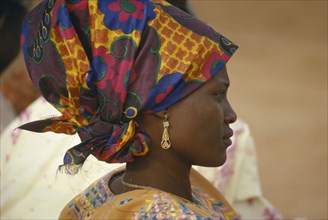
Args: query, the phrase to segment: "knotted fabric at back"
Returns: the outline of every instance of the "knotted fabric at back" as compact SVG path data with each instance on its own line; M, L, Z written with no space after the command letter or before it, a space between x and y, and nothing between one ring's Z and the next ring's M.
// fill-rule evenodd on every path
M237 48L237 46L205 24L163 0L45 0L26 16L23 24L21 42L26 65L32 81L40 90L45 99L60 112L61 116L33 122L21 126L20 128L36 132L52 131L58 133L73 134L78 133L82 142L68 150L64 158L64 165L69 173L76 173L88 156L92 154L98 159L109 163L124 162L132 162L135 156L143 156L148 152L149 139L136 123L136 117L140 114L149 114L163 110L179 101L208 81L225 65Z

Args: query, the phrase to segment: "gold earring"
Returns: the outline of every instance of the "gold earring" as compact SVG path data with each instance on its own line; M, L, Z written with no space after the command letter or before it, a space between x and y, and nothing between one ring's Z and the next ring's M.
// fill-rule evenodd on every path
M164 129L162 137L161 146L164 150L169 149L171 145L171 143L169 135L168 129L170 125L167 119L167 115L165 111L164 121L163 123Z

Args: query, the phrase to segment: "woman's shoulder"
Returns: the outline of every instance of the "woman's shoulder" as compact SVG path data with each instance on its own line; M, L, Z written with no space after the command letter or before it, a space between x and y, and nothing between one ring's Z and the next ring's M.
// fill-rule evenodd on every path
M156 218L161 219L166 218L174 218L191 215L195 216L195 213L190 205L186 204L186 201L171 194L158 190L135 190L116 195L109 191L96 190L95 187L89 187L91 190L86 190L81 194L76 197L69 203L66 206L62 212L59 219L86 219L90 218L95 219L141 219ZM96 182L101 185L100 181Z
M101 178L97 180L90 185L83 191L72 199L64 208L61 213L59 219L86 219L90 217L94 212L105 204L112 200L115 196L110 190L108 186L108 182L111 177L120 172L124 171L123 166L107 174Z
M89 187L91 190L86 190L81 194L73 199L63 210L59 219L141 219L181 219L179 218L195 219L198 217L210 217L208 207L203 205L204 200L195 204L172 194L153 189L147 190L135 190L116 195L109 191L103 191L98 187ZM101 181L99 181L97 185L101 185Z
M116 170L93 183L84 191L68 203L62 212L59 219L135 219L202 219L206 218L215 219L235 219L235 214L228 204L223 200L205 189L208 187L198 175L193 172L192 179L197 179L196 184L192 186L194 203L170 193L155 189L141 190L135 190L117 195L113 194L108 186L108 180L121 170Z
M216 210L219 216L222 210L213 209L213 204L209 205L212 201L205 201L206 199L194 201L195 203L163 191L154 189L150 189L148 190L134 190L118 195L110 202L103 205L92 217L95 219L196 219L213 218ZM200 196L199 195L195 197L199 200Z
M169 205L171 209L178 210L178 201L176 201L174 197L168 195L164 192L155 190L134 190L115 196L117 197L99 209L92 217L96 219L106 219L110 218L117 219L145 219L157 217L158 218L169 217L169 212L168 214L166 210Z

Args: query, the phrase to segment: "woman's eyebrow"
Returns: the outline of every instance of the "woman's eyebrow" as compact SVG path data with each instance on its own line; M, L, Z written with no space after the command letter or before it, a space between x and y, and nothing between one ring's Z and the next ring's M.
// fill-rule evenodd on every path
M225 81L224 83L223 81L223 85L227 88L229 88L230 84L230 82L229 81Z
M230 84L230 82L228 81L218 81L213 85L216 87L220 87L220 88L224 87L225 88L229 88Z

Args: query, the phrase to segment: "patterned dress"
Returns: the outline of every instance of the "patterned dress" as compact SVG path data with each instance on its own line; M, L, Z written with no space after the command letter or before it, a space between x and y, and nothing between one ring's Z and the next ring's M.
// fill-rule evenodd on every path
M108 188L108 183L111 178L119 173L124 171L123 167L106 175L92 184L84 191L68 203L60 215L60 219L195 219L199 220L204 219L238 219L237 215L228 203L218 191L205 179L196 171L192 170L191 175L193 203L172 194L162 191L153 189L143 190L139 189L116 195Z

